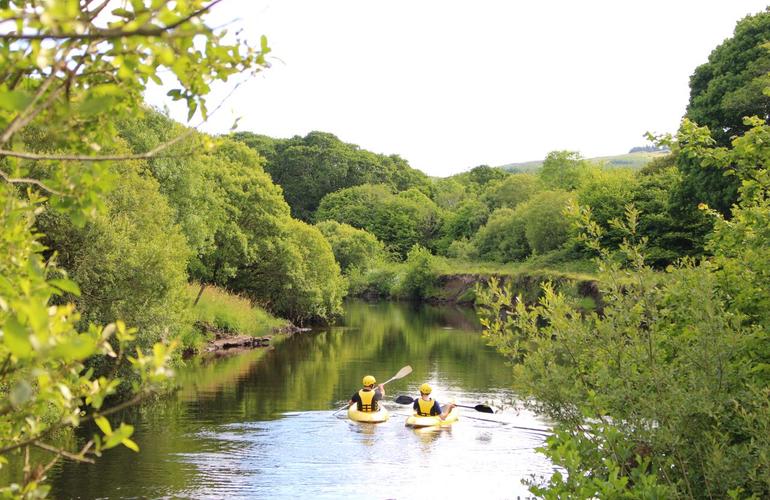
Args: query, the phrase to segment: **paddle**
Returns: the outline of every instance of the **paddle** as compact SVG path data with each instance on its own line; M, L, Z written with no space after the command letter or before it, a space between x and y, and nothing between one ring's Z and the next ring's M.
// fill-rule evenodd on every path
M460 407L473 409L479 412L493 414L494 410L490 407L486 405L480 404L474 406L455 404L455 406ZM402 395L403 396L398 396L395 400L396 403L401 404L410 404L414 403L415 399L408 396Z
M406 365L397 372L394 376L382 383L384 385L394 380L400 379L408 375L412 372L412 368L410 365ZM345 405L333 412L333 415L343 410L348 408L349 405L346 403Z

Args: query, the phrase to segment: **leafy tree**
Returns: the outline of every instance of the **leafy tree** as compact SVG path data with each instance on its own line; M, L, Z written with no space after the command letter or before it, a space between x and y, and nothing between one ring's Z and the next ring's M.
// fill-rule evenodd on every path
M473 240L477 252L480 259L485 260L501 262L522 261L531 254L531 248L527 240L525 229L525 223L520 211L507 208L501 208L494 211L490 216L486 224L478 231Z
M535 175L529 174L513 174L489 186L482 196L482 200L488 205L491 210L499 208L514 208L531 197L539 189L538 179Z
M435 179L432 186L432 190L433 194L432 198L437 205L443 209L452 210L456 208L467 195L465 185L453 176L453 177Z
M566 208L574 198L572 194L564 191L545 191L535 195L529 200L518 207L516 212L523 222L527 243L534 253L540 254L560 248L569 240L572 222L564 213Z
M419 245L416 245L409 250L405 263L405 268L404 275L396 291L396 295L414 300L418 300L423 297L430 296L432 290L435 286L436 280L440 273L441 267L435 256L433 256L429 250Z
M131 1L105 12L111 2L39 2L12 0L0 4L0 17L15 22L4 30L0 47L0 168L0 253L5 257L0 260L0 394L0 462L6 462L6 455L38 447L50 456L28 459L23 483L1 487L2 496L42 497L46 472L62 457L89 463L104 450L122 444L136 451L131 425L112 426L107 417L158 388L169 373L164 369L174 345L155 344L151 352L135 347L135 332L118 320L103 328L91 325L82 333L76 327L80 316L68 298L80 296L80 287L57 271L55 259L43 260L40 236L34 228L36 216L47 210L56 210L79 228L108 208L123 217L135 207L136 198L124 190L105 203L104 195L117 183L113 161L154 158L178 138L139 154L112 153L120 121L141 114L140 98L150 80L160 83L161 73L174 79L169 96L186 101L191 116L197 110L207 116L205 96L213 82L261 68L268 49L265 38L257 51L239 43L232 46L202 21L213 4L197 0L182 2ZM103 404L121 382L110 376L99 377L84 369L84 360L97 353L115 359L115 371L128 361L135 373L133 398L113 407ZM75 451L47 443L55 432L76 426L85 421L94 421L101 431ZM122 230L96 219L91 227L102 227L104 233L139 238L130 226ZM151 194L154 188L136 177L130 182L142 192ZM161 207L160 227L168 221L168 210ZM102 247L120 254L122 250L108 242ZM169 242L179 240L173 233Z
M741 134L748 129L742 120L747 116L757 116L765 120L770 119L770 98L764 91L770 84L770 54L766 45L770 38L770 12L763 12L752 16L748 16L737 23L733 36L715 48L709 56L708 61L696 69L690 80L690 97L686 117L701 126L707 126L717 144L721 146L729 146L733 136ZM694 206L704 202L729 217L731 205L737 201L739 184L735 176L727 175L728 171L704 165L696 158L680 156L678 164L684 175L678 196L680 205Z
M576 497L652 498L657 497L766 498L770 493L770 440L766 437L770 418L766 410L770 360L766 283L770 258L770 179L766 167L770 154L770 126L756 117L749 132L733 141L731 149L714 146L707 129L695 127L685 119L678 135L679 153L707 165L733 169L742 181L740 199L729 220L704 205L701 209L717 219L707 247L715 255L698 263L686 259L661 274L644 265L644 239L638 236L639 212L631 207L621 228L626 232L622 261L601 245L603 228L591 220L589 210L580 212L584 240L600 254L604 306L601 314L583 314L576 299L556 294L550 284L544 284L545 295L537 305L530 308L493 282L490 290L478 290L485 336L515 363L517 389L529 405L560 422L543 451L567 473L556 473L546 482L532 484L531 492L547 498Z
M323 320L330 319L342 312L342 300L346 293L346 285L329 243L318 229L303 222L286 217L280 221L280 232L276 235L266 238L259 249L256 258L247 265L240 268L237 274L230 282L231 288L244 292L267 308L301 324L309 320Z
M446 213L443 225L441 229L442 236L437 246L445 251L453 241L464 238L467 239L473 236L486 221L489 215L489 209L486 204L475 198L465 199L454 211Z
M335 220L372 233L391 250L403 258L415 243L430 247L438 234L442 222L442 214L433 201L420 191L414 188L397 194L391 193L385 185L362 185L341 190L324 197L316 214L316 221Z
M351 144L344 143L331 133L313 132L304 137L296 136L287 140L277 140L242 132L233 137L253 148L267 159L265 168L275 182L283 188L286 200L292 209L292 215L306 221L310 221L322 198L327 194L349 187L368 183L375 184L385 184L395 190L404 190L417 186L429 193L429 182L424 174L410 167L406 161L395 155L388 156L375 154Z
M732 37L727 39L712 51L707 62L697 67L690 79L690 96L686 117L700 125L708 127L717 143L722 146L730 145L731 137L742 134L750 128L744 124L743 118L747 116L759 116L766 120L770 117L770 97L763 91L770 83L770 54L766 46L770 39L770 12L765 11L745 18L737 23Z
M611 220L624 218L625 207L631 200L638 179L633 172L625 169L598 169L588 173L576 191L577 200L580 205L591 207L594 220L603 227L608 227ZM611 245L616 246L622 242L622 234L617 230L613 228L608 230L605 234L603 243L607 246Z
M343 272L347 273L350 269L355 268L363 271L375 264L382 261L386 256L384 245L372 234L360 229L355 228L347 224L342 224L332 220L319 222L316 226L330 243L335 257Z
M547 154L539 173L539 177L544 186L549 189L556 189L570 191L576 189L580 184L588 171L591 167L590 163L583 159L579 153L571 151L554 151Z
M82 294L73 301L81 314L81 324L107 324L119 318L137 327L136 341L141 347L148 348L162 339L176 336L185 325L186 302L184 293L187 282L186 265L189 250L178 226L174 224L172 212L165 198L159 192L157 182L153 179L140 176L133 166L125 165L120 168L120 183L105 197L106 213L93 216L83 227L74 226L64 215L52 213L43 214L38 221L38 228L44 232L46 246L58 253L57 263L68 271L70 278L79 284Z

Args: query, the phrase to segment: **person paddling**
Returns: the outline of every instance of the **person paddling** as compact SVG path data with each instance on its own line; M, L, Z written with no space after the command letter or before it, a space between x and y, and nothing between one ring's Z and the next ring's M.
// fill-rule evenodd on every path
M358 411L367 412L376 412L379 408L379 403L385 395L384 384L379 384L375 390L376 378L371 375L366 375L362 379L363 388L354 394L348 403L349 406L356 402Z
M420 387L420 397L414 401L413 408L418 415L423 416L439 416L440 420L445 420L451 411L456 405L453 403L449 403L444 407L443 411L438 401L435 400L430 397L432 390L431 386L427 383L423 383Z

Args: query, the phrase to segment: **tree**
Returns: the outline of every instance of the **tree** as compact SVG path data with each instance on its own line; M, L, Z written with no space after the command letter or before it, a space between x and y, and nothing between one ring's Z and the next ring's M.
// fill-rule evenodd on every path
M336 260L339 264L344 274L353 269L364 271L386 258L385 247L374 235L363 230L331 220L326 220L315 225L318 228L330 244Z
M329 194L322 200L316 213L316 221L335 220L372 233L391 250L403 258L415 243L431 248L442 223L442 215L440 210L430 198L415 188L396 194L391 193L387 186L366 184L345 189Z
M264 239L253 260L241 268L229 283L231 288L243 292L270 310L301 324L310 320L328 320L341 313L343 299L346 293L346 285L329 243L318 229L303 222L286 217L280 221L280 232Z
M704 205L699 208L716 221L707 246L713 257L697 262L687 259L659 274L645 264L645 243L638 230L639 212L631 206L621 227L625 232L621 259L600 244L604 229L592 220L588 209L578 213L584 241L598 252L604 305L601 314L581 312L579 300L555 292L550 284L543 284L544 296L535 306L528 306L493 281L490 289L477 292L486 337L514 363L516 388L528 405L559 422L543 451L564 470L542 483L533 482L531 492L547 498L766 497L770 494L770 452L768 403L770 315L766 314L770 298L765 284L770 277L770 176L766 167L770 158L770 127L760 118L749 120L750 131L732 141L731 148L715 146L708 131L685 120L677 136L678 153L710 166L733 170L741 181L740 198L729 219Z
M770 38L770 12L763 12L752 16L748 16L737 23L733 37L726 40L712 51L707 62L698 67L690 79L690 99L685 116L699 125L708 127L717 145L729 146L733 136L739 135L749 129L743 121L746 116L757 116L766 121L770 118L770 98L764 91L770 84L770 54L766 45ZM734 176L727 175L728 171L703 165L694 158L679 157L679 167L684 175L679 195L681 205L696 206L700 203L706 203L729 217L731 205L738 199L738 182Z
M118 182L113 162L153 158L182 138L176 138L138 154L113 153L120 120L142 114L141 96L150 80L160 83L160 73L176 79L169 96L186 101L191 116L197 110L206 118L206 96L212 82L263 68L268 47L264 38L259 49L223 42L223 34L206 26L203 19L216 1L207 4L200 0L181 2L132 1L106 12L110 2L39 2L12 0L0 4L0 17L15 22L4 29L0 46L0 177L5 181L0 187L0 304L0 394L0 415L0 462L6 462L6 455L35 447L51 455L27 461L24 482L1 487L2 496L44 497L44 476L60 457L91 463L103 450L122 444L136 451L131 425L112 426L107 417L153 392L170 375L166 367L174 343L153 345L151 352L135 346L135 331L118 320L103 327L92 325L78 332L79 315L70 298L81 296L79 287L56 266L55 256L44 261L40 234L34 229L36 215L51 209L68 218L75 227L82 227L109 206L104 197ZM105 405L105 398L113 394L121 381L110 376L96 376L84 368L84 360L96 354L115 359L115 371L128 362L136 375L133 398L116 405ZM47 443L53 433L93 420L101 432L73 451ZM109 208L123 214L134 204L131 193L116 193ZM153 190L135 178L137 185Z
M531 197L538 189L538 180L536 176L531 174L513 174L489 186L482 196L482 200L485 201L491 210L499 208L514 208Z
M406 161L395 155L385 156L362 150L356 145L344 143L331 133L313 131L304 137L296 136L288 140L273 139L244 132L235 134L234 138L253 148L266 158L265 170L270 174L274 182L283 188L285 197L291 208L293 216L310 222L320 202L325 195L350 187L368 183L375 184L384 184L397 191L418 187L429 192L427 177L423 173L411 168Z
M579 153L571 151L554 151L547 154L539 173L539 177L544 186L549 189L557 189L569 191L576 189L579 186L590 167L589 163L581 157Z
M534 253L541 254L561 247L569 240L572 222L564 213L570 201L574 199L573 195L564 191L544 191L534 196L518 207L516 212L523 222L527 243Z
M501 262L522 261L532 253L525 232L525 223L520 211L507 208L501 208L494 211L490 216L485 226L480 229L473 239L474 245L480 259L485 260Z

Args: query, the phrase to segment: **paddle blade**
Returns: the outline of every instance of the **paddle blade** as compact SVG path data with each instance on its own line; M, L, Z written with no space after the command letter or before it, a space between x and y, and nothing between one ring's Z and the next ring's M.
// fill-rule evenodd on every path
M408 375L412 372L412 367L408 365L402 368L391 380L396 380L404 377Z
M395 400L396 403L401 404L412 404L414 401L414 399L410 397L405 395L400 395L402 396L398 396Z
M491 407L481 404L474 406L474 409L479 412L492 414L495 412L494 411Z

